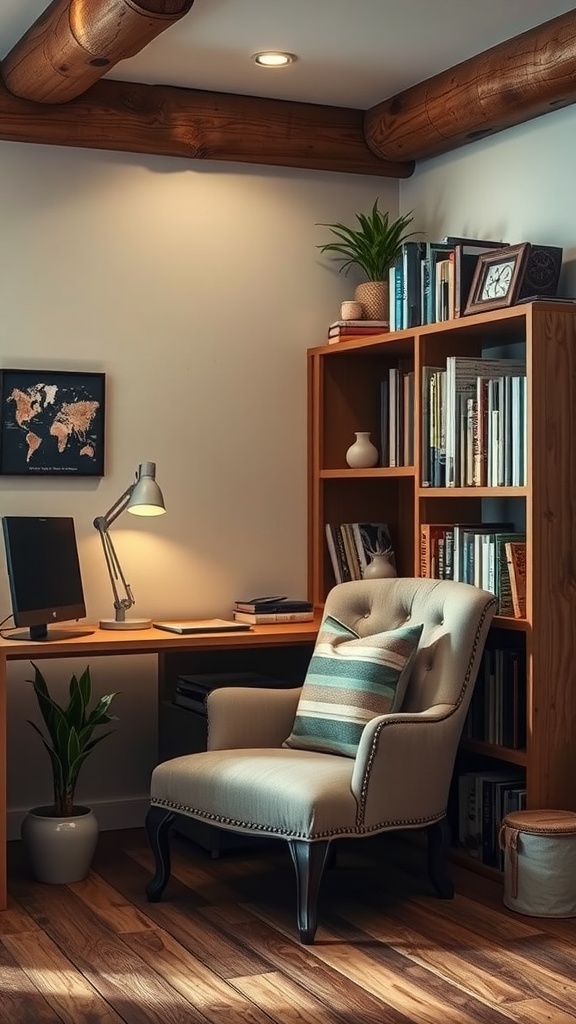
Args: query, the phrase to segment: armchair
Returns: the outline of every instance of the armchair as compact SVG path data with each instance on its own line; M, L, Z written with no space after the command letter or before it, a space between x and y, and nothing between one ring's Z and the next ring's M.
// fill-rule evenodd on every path
M328 595L315 655L331 621L353 630L351 649L362 673L370 657L361 647L365 640L370 652L381 633L412 625L423 627L416 649L406 663L407 686L399 710L395 710L393 694L390 712L373 716L361 709L359 739L351 756L307 748L293 730L305 687L289 690L222 688L208 694L208 750L163 762L153 770L151 785L151 806L145 823L157 871L146 890L149 901L159 901L170 876L169 833L177 815L184 815L234 832L286 839L297 875L297 926L302 943L313 943L316 930L318 892L332 842L401 829L426 829L428 842L427 866L432 885L440 898L453 898L453 886L444 864L447 835L446 808L456 752L496 601L493 595L469 585L447 581L401 578L339 583ZM328 718L338 718L342 689L336 698L329 694ZM395 658L399 647L391 645Z

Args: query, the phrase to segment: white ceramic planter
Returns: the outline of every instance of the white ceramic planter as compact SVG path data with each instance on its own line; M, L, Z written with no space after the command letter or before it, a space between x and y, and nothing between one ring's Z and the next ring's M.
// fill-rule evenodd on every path
M84 878L88 873L96 847L99 832L97 819L90 808L82 806L75 807L73 815L65 817L54 816L52 806L34 808L29 811L21 826L21 835L33 874L37 881L55 884L61 884L78 881Z

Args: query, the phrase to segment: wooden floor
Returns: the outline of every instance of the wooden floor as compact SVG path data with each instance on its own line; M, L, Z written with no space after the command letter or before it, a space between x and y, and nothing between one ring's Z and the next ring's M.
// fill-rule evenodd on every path
M499 884L455 867L452 872L459 892L453 901L441 901L431 895L422 867L422 851L390 839L342 845L336 869L329 871L323 883L320 925L315 946L303 948L295 938L293 869L284 845L226 854L214 861L188 840L175 839L172 878L161 904L147 904L143 893L152 865L143 830L102 833L92 873L85 881L64 887L31 882L18 844L10 844L10 909L0 916L0 1021L4 1024L145 1024L184 1024L209 1021L218 1024L421 1024L503 1024L508 1021L553 1024L576 1021L576 920L555 921L521 917L503 908Z

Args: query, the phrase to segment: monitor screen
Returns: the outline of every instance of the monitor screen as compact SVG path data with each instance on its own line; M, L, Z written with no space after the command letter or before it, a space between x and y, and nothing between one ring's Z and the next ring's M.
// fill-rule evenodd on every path
M53 640L85 635L91 631L58 631L48 628L50 624L84 617L86 613L74 523L72 517L7 516L2 518L3 533L13 615L15 625L29 627L24 632L5 634L7 639L42 640Z

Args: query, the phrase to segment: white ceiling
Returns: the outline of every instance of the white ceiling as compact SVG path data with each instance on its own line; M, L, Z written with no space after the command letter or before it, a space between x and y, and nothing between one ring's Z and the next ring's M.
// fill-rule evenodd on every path
M115 66L107 77L135 81L360 108L365 109L403 89L492 46L567 11L575 10L571 0L369 0L196 0L189 14L164 32L136 56ZM49 5L47 0L0 0L0 57L4 56L24 32ZM251 54L264 49L283 49L300 55L298 63L283 69L260 69L249 60Z

